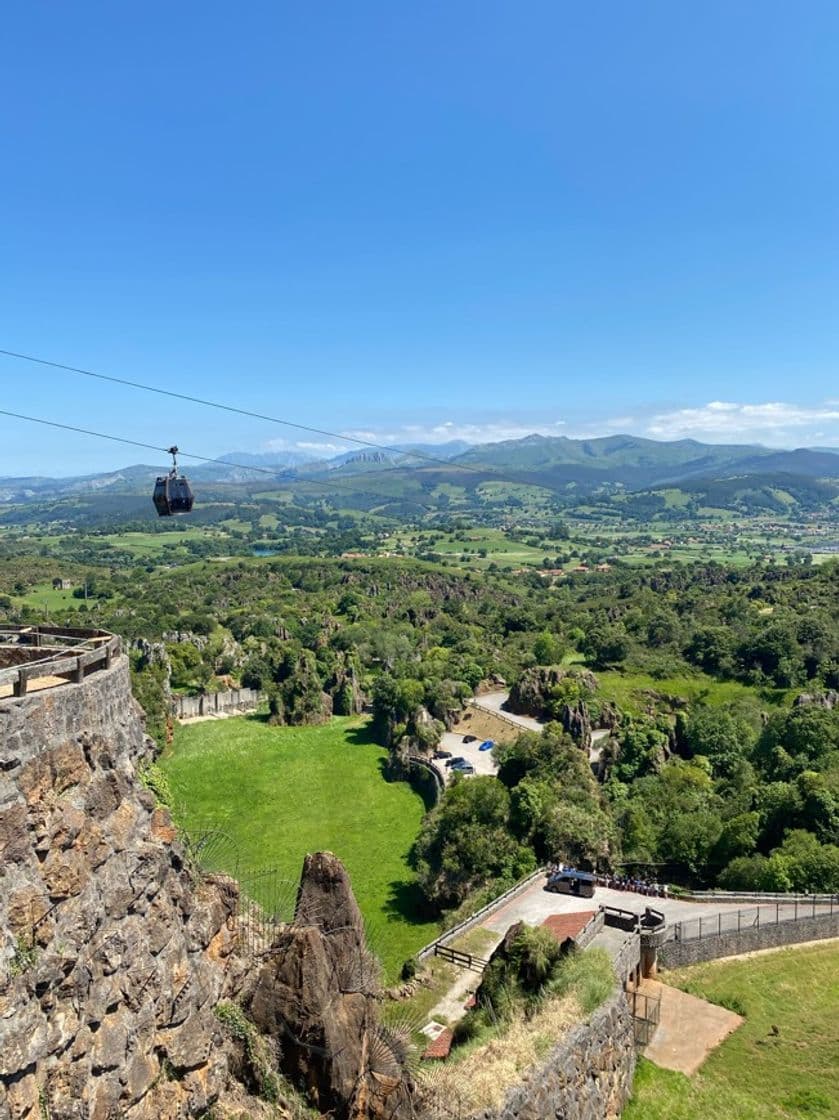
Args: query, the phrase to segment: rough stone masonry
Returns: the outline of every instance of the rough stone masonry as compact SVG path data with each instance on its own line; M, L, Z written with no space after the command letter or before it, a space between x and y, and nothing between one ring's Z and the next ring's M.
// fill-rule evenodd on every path
M0 1117L16 1120L105 1120L127 1114L139 1120L196 1116L217 1098L229 1076L223 1036L212 1009L224 990L231 964L232 937L227 922L236 905L236 887L228 880L196 882L185 868L169 817L136 779L137 766L150 755L139 709L131 694L127 658L119 657L112 668L92 674L83 682L0 702Z

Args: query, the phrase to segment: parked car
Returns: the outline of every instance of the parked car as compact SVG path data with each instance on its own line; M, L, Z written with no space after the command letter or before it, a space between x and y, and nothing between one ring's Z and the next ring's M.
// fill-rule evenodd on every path
M486 751L492 749L494 745L494 741L490 740L486 740L482 742L478 748L479 751Z
M465 775L470 774L475 774L476 772L475 767L467 761L463 760L460 763L451 767L453 772L461 773Z
M457 767L463 764L466 764L466 760L461 756L457 757L446 759L445 766L450 768L453 767Z
M566 894L589 898L593 897L595 888L595 876L590 873L569 868L567 868L560 872L554 872L549 875L544 889L551 892Z
M477 741L477 736L469 734L463 736L463 743L469 743Z
M435 751L434 757L437 759L452 759L452 752L442 749Z

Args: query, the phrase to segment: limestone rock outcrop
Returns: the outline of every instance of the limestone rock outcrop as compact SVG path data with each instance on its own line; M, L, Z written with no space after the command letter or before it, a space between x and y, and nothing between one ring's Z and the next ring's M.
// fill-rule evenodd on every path
M406 1068L404 1045L379 1024L377 1016L378 966L367 948L363 920L352 893L347 873L335 855L325 852L306 857L297 903L295 921L280 933L257 980L248 1009L254 1023L278 1042L282 1072L306 1088L317 1108L341 1120L360 1120L367 1117L398 1120L412 1116L410 1077Z
M537 718L557 720L582 749L588 750L591 745L592 720L590 707L598 687L597 676L586 670L538 666L524 672L512 688L506 706L512 712ZM612 704L597 702L597 726L613 729L619 725L619 714Z

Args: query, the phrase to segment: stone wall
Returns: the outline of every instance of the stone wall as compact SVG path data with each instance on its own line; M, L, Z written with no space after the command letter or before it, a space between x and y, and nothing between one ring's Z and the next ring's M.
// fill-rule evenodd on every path
M758 950L835 937L839 937L839 910L832 914L824 914L779 922L710 936L679 941L667 941L658 948L658 966L667 970L682 966Z
M194 696L174 696L172 700L175 718L185 719L213 715L254 711L267 699L266 694L252 689L243 688Z
M629 933L613 957L613 963L616 974L622 983L626 983L638 970L641 959L641 937L636 933Z
M630 1096L636 1060L633 1025L625 995L618 989L592 1016L590 1021L572 1029L560 1042L543 1065L511 1092L502 1108L495 1113L484 1113L484 1120L606 1120L619 1116Z
M136 769L150 755L139 709L131 694L127 658L119 657L112 666L78 683L0 702L0 1118L18 1120L109 1120L113 1117L164 1120L197 1115L217 1098L228 1078L224 1037L212 1009L234 972L230 918L236 906L236 887L227 880L198 882L187 872L169 818L137 780Z

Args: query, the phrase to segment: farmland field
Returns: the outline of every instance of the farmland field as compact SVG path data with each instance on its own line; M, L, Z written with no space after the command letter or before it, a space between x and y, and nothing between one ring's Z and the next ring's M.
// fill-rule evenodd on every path
M380 770L387 753L371 741L364 719L345 717L317 727L271 727L261 717L251 716L177 727L173 748L161 762L173 791L178 821L186 827L201 827L212 820L233 842L219 853L218 868L235 874L237 856L240 870L277 866L286 879L297 881L306 852L330 849L344 861L369 928L371 945L381 958L389 975L394 975L405 959L436 935L436 924L418 920L413 874L406 860L424 812L423 800L407 783L386 783Z
M835 941L756 956L749 959L711 962L665 975L670 983L744 1015L746 1021L709 1058L694 1077L663 1070L642 1059L636 1075L633 1100L623 1113L624 1120L813 1120L839 1116L839 1014L839 944Z

